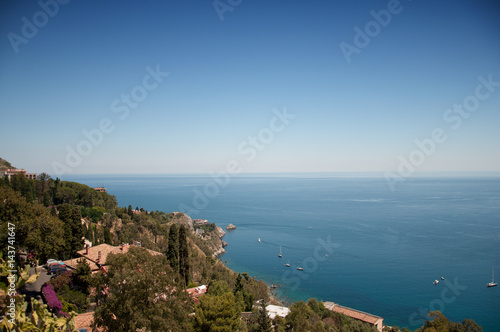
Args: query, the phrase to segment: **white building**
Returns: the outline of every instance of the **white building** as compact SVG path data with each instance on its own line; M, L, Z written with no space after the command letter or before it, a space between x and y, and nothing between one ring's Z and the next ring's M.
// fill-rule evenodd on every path
M286 307L273 305L270 305L266 306L266 311L268 315L271 319L274 319L276 316L285 317L289 314L290 310Z

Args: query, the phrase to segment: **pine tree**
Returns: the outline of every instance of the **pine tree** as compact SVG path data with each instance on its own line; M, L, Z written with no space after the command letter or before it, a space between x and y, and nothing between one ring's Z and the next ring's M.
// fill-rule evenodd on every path
M179 231L178 227L176 224L172 224L170 228L169 233L167 253L167 258L169 261L170 265L174 271L175 273L179 272Z
M220 295L205 295L200 300L200 304L195 307L195 313L196 311L194 326L194 331L198 331L202 332L207 331L233 332L238 330L240 319L240 313L236 304L234 295L230 292Z
M185 225L181 225L179 232L179 272L183 277L186 285L189 283L190 275L189 250L188 251L187 235Z

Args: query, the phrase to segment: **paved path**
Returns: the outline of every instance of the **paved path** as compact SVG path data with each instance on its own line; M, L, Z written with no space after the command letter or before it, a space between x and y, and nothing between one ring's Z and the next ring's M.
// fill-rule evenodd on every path
M51 275L47 275L45 268L40 266L36 267L36 271L41 273L40 274L36 281L32 284L27 284L23 292L26 296L26 300L30 303L32 298L36 299L40 297L41 299L41 288L45 283L51 279ZM30 268L30 275L35 274L35 268ZM28 305L27 311L31 313L31 307L32 306Z
M51 275L47 275L45 268L44 268L40 266L36 268L36 272L40 272L40 275L34 283L26 285L26 290L28 291L41 292L41 288L43 285L45 283L51 279ZM36 274L35 273L35 268L30 268L30 275Z

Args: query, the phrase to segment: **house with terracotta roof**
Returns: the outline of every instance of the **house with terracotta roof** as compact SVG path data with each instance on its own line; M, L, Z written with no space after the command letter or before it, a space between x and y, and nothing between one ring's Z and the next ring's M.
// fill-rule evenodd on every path
M68 260L63 263L70 268L75 269L78 261L82 258L85 258L91 269L92 273L105 270L106 260L109 254L116 254L127 253L130 248L134 245L123 244L119 246L114 246L107 244L102 244L92 247L86 246L86 248L77 252L80 257L74 259ZM155 255L162 255L162 253L147 249L146 249L150 254Z
M333 302L328 302L323 302L325 308L334 312L337 312L347 316L375 326L379 332L382 332L383 328L383 318L378 316L373 315L371 314L347 307L341 306Z
M206 285L202 285L197 287L186 289L186 291L196 302L198 298L204 295L207 291L207 287Z

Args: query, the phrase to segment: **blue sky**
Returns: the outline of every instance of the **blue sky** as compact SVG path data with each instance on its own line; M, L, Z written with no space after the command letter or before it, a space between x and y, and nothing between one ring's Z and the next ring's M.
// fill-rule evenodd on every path
M416 171L500 171L500 82L500 51L500 7L493 1L339 1L254 0L186 1L106 1L21 1L7 0L0 5L0 156L18 167L54 175L96 173L204 173L224 171L230 161L235 160L243 172L398 172L405 160ZM471 110L461 114L453 111L453 104L462 105L466 99ZM346 57L340 45L348 45L357 51ZM431 133L436 129L442 130L439 143ZM83 132L97 132L93 143ZM276 114L290 114L283 122ZM132 98L128 106L122 98L127 95ZM488 88L481 83L490 80ZM104 121L105 133L99 126ZM156 79L150 74L157 71Z

